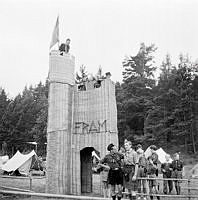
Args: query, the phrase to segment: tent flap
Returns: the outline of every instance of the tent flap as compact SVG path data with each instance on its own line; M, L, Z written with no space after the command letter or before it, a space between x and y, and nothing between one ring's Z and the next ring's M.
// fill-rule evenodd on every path
M31 165L32 161L32 157L26 161L23 165L20 165L22 166L18 168L18 169L20 173L20 174L24 175L28 175L29 173L29 172Z

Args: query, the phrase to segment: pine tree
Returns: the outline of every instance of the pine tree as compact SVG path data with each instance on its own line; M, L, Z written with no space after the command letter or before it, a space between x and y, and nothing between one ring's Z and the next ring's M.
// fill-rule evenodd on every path
M155 85L154 72L156 68L154 65L154 57L153 55L157 48L153 45L147 46L143 43L142 43L138 52L136 56L128 56L124 58L123 65L124 69L123 76L123 83L118 87L121 88L117 91L117 95L122 92L124 96L122 102L117 101L118 107L118 113L120 112L124 113L122 115L118 116L118 127L120 132L122 131L121 135L122 134L129 138L134 139L139 142L143 142L142 141L144 137L144 121L147 110L152 106L152 89ZM125 131L121 128L121 127L125 127ZM119 117L123 117L122 119Z

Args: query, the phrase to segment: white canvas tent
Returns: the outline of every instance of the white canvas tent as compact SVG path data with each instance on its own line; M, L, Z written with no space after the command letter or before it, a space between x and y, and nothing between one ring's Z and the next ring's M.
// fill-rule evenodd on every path
M162 148L158 148L160 149L156 150L157 156L158 154L158 158L160 162L161 163L165 163L166 160L165 157L167 154ZM151 151L150 147L148 147L145 152L145 157L147 158L151 155ZM172 162L172 159L170 159L170 162Z
M3 166L9 159L8 155L4 156L0 156L0 170L2 168L2 164Z
M157 156L158 154L158 158L160 162L161 163L165 163L166 162L166 158L164 157L168 154L161 148L158 148L160 149L156 150ZM170 157L170 161L169 162L171 163L173 161Z
M192 178L198 178L198 164L196 164L189 172L189 176Z
M7 155L5 156L0 156L0 174L3 174L2 165L3 165L9 160L9 156Z
M34 156L36 156L36 154L34 150L28 154L25 155L20 153L18 150L15 155L3 165L2 166L2 170L9 172L10 172L14 171L18 169L19 173L23 175L28 175L29 173L32 162L33 155Z
M145 157L148 158L151 154L151 150L149 146L144 153Z

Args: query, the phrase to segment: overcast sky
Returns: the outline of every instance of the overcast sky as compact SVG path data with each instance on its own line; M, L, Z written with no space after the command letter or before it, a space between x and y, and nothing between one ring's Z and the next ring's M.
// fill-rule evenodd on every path
M193 61L198 58L198 1L194 0L88 0L4 0L0 0L0 84L6 91L10 97L14 97L23 90L26 85L36 85L40 81L44 82L48 74L49 56L49 46L53 30L58 13L60 18L60 39L63 43L68 36L71 40L71 52L76 58L76 70L78 70L80 65L84 64L89 72L95 74L100 64L104 72L111 71L113 81L122 81L122 62L125 55L136 55L140 43L144 41L147 45L154 43L158 48L156 55L156 60L158 65L161 63L167 53L170 53L174 62L177 62L180 52L189 53Z

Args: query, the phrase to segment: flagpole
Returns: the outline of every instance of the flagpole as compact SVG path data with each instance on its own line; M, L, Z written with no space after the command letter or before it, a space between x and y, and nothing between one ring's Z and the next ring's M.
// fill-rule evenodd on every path
M58 48L59 51L59 41L57 42Z

